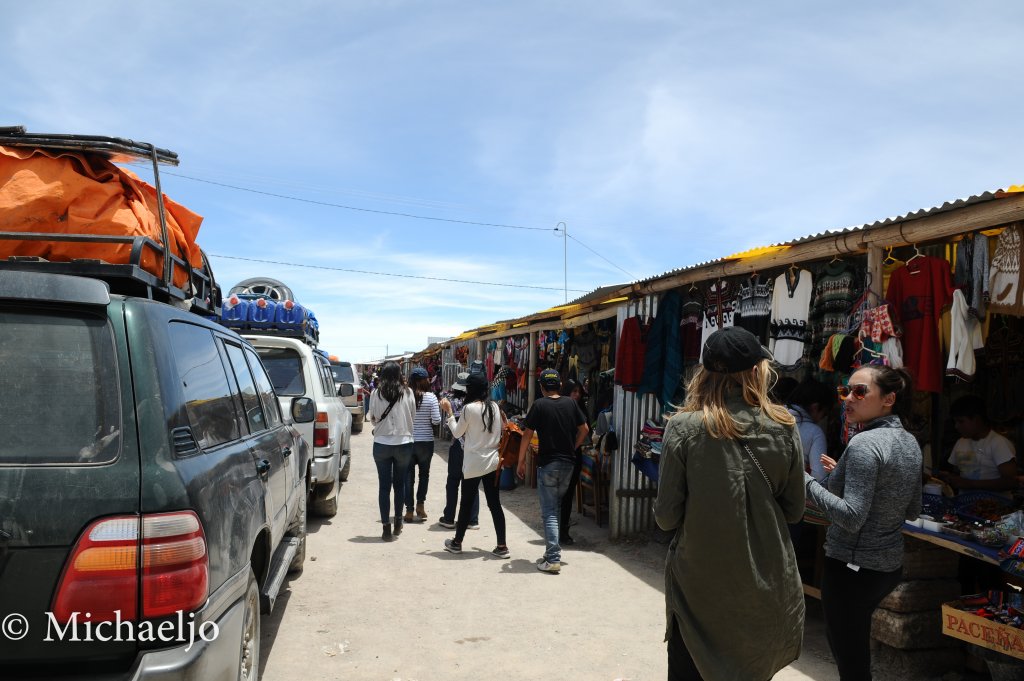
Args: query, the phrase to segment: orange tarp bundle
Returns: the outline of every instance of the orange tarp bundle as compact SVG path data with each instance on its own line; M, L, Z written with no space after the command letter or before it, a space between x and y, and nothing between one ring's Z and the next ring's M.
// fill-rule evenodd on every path
M154 187L100 155L0 146L0 232L22 232L130 236L146 236L161 245L162 241L156 192ZM69 261L73 259L96 259L115 264L129 263L131 244L48 241L24 241L0 239L0 260L13 256L37 256L52 261ZM202 255L195 240L203 218L169 199L164 195L170 251L196 268L202 268ZM162 276L163 260L152 248L143 249L141 267L158 276ZM173 277L175 286L184 287L188 274L176 267Z

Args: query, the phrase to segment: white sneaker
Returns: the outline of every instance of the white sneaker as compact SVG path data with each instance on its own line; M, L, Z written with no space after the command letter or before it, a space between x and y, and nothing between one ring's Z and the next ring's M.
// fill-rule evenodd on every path
M472 524L468 525L468 530L478 530L480 529L480 525L478 524Z
M561 566L559 562L550 563L545 560L537 565L538 571L540 571L552 574L559 574Z

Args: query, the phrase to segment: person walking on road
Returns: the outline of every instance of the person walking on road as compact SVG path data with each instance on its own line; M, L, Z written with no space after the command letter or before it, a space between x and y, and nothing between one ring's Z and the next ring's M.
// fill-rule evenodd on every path
M527 450L535 431L539 439L537 483L546 546L544 555L536 567L543 572L557 574L561 568L561 547L559 539L559 519L562 500L568 488L575 464L575 453L590 432L585 417L574 400L560 395L561 381L559 374L553 369L545 369L540 373L539 380L543 396L531 406L523 423L523 431L518 460L517 475L525 479Z
M576 541L568 534L571 523L571 515L582 468L582 448L578 447L574 453L574 466L569 483L560 505L559 524L559 543L566 546L573 545ZM582 413L586 414L583 398L583 386L573 379L567 379L562 389L562 394L572 399L579 407Z
M369 406L369 417L373 425L373 456L377 468L379 488L378 493L381 520L383 527L382 539L389 542L401 533L403 522L402 514L408 470L412 457L414 415L417 408L413 391L407 387L399 365L390 360L381 367L378 386L371 394ZM394 498L394 530L390 520L390 494L393 488Z
M425 502L428 490L430 463L433 455L434 441L433 428L441 423L441 416L437 397L430 389L430 380L428 372L423 367L415 367L410 373L410 382L414 393L416 408L414 419L414 438L411 462L408 471L405 492L405 511L404 522L422 522L426 520ZM417 468L419 472L419 488L414 489ZM415 515L413 506L414 492L416 504Z
M498 447L502 430L502 417L499 407L489 398L489 386L486 377L480 374L471 374L467 379L467 394L461 417L456 421L451 403L446 399L441 402L440 408L446 414L448 426L455 438L464 437L463 481L461 487L462 496L454 538L445 540L444 547L446 551L457 554L462 552L462 544L469 525L474 502L478 500L480 485L482 481L486 501L494 524L497 544L491 553L501 558L508 558L510 554L506 542L506 525L504 513L500 503L499 490L495 474L499 464Z
M463 478L464 444L464 438L453 437L448 453L446 489L446 504L438 524L446 528L455 529L458 506L459 492ZM470 374L466 372L462 372L457 375L457 381L451 385L452 396L449 401L451 405L453 416L458 420L461 416L466 393L466 381ZM472 505L469 523L469 529L479 529L479 496L477 496Z
M801 444L792 414L769 398L769 388L775 377L769 366L770 354L752 333L740 327L727 327L710 334L703 348L702 363L688 385L684 407L668 421L664 435L654 518L662 529L675 532L666 558L666 633L669 681L738 679L765 681L800 656L805 610L801 579L786 524L801 519L805 505L804 472Z
M922 498L922 454L916 439L903 428L901 417L909 412L912 396L912 378L905 370L870 364L854 372L847 385L836 388L844 400L846 420L864 426L863 430L852 437L838 463L826 456L821 459L828 474L821 483L805 473L807 495L831 522L826 537L821 599L829 645L836 661L841 681L870 681L870 634L872 615L879 602L901 581L904 541L901 533L904 520L919 517Z

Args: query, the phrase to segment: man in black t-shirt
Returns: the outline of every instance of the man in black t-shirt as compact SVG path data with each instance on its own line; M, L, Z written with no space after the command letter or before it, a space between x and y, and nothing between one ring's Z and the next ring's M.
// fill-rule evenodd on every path
M585 417L574 400L560 395L561 378L556 370L546 369L541 372L539 380L543 397L535 401L525 418L517 471L520 478L526 477L526 454L535 430L539 441L538 454L537 485L546 544L545 554L538 564L538 569L544 572L558 574L561 566L561 550L559 542L559 517L561 502L569 484L575 462L575 450L582 445L589 432Z

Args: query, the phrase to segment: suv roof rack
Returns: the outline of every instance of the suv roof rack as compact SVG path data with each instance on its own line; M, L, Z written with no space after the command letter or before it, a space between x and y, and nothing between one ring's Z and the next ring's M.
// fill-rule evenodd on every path
M42 258L14 256L5 261L0 260L0 269L18 271L37 271L97 278L106 282L114 293L148 298L174 304L187 303L195 313L218 316L221 302L221 291L215 280L206 255L202 252L203 268L197 271L186 260L169 253L167 224L158 165L178 166L178 157L175 152L128 139L103 136L28 133L23 126L0 127L0 146L80 152L101 155L111 161L122 163L144 160L152 162L161 233L162 244L144 236L128 236L23 232L0 232L0 240L111 243L131 244L129 263L117 264L95 259L79 259L66 262L53 262ZM161 277L141 268L142 258L145 251L152 251L164 265ZM188 285L184 289L174 285L175 273L186 272Z

